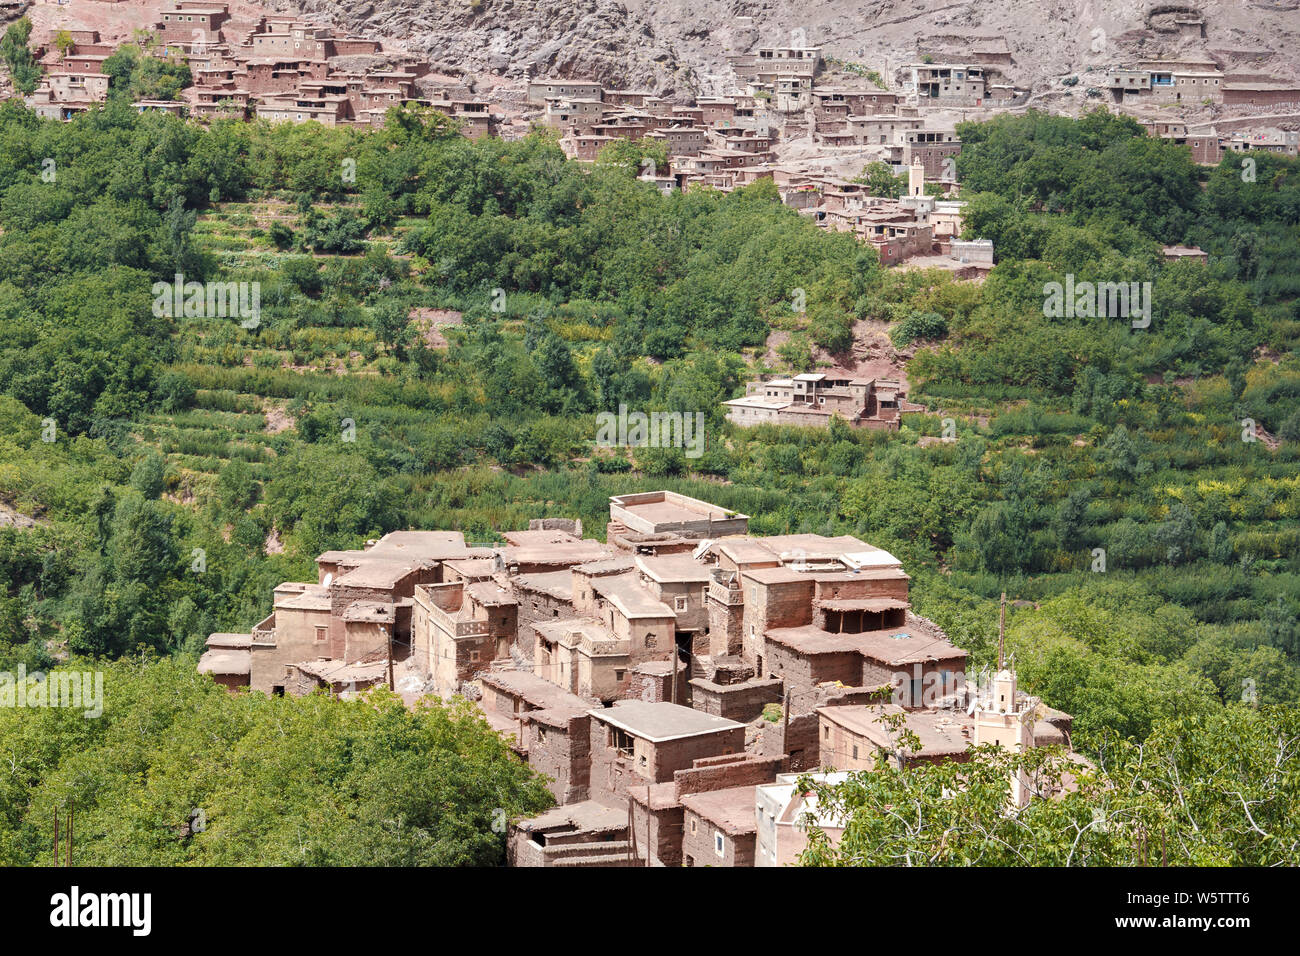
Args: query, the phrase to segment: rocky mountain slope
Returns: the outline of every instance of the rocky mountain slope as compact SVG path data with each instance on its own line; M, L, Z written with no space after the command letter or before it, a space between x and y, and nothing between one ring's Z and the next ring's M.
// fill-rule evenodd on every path
M1042 91L1066 74L1112 63L1200 48L1231 70L1295 77L1300 66L1300 0L1204 0L1168 4L1153 0L437 0L270 0L277 8L321 14L353 31L387 37L429 56L443 72L481 77L490 85L537 75L593 77L610 83L687 95L719 91L725 86L726 53L745 51L757 42L789 42L794 30L833 57L880 71L927 54L938 57L958 52L969 40L1005 38L1016 63L1010 79ZM1200 12L1206 20L1205 40L1182 38L1170 29L1174 13L1183 8Z

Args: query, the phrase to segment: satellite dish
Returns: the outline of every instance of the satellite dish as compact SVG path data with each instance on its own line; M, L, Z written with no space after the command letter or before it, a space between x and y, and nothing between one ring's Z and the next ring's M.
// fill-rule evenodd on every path
M331 585L333 578L333 573L328 573L325 577L322 583L323 587L328 587Z

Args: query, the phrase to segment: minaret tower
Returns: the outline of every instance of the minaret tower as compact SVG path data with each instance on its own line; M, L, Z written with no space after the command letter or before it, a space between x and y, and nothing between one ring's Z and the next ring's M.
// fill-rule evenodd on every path
M1033 746L1032 729L1037 710L1037 700L1019 701L1016 674L1005 665L1005 614L1006 596L1004 591L1001 601L999 629L999 650L998 669L992 681L991 693L979 697L974 710L974 742L976 746L992 743L1017 753L1022 753ZM1023 806L1028 802L1030 791L1027 778L1023 772L1018 772L1012 783L1012 800L1015 806Z

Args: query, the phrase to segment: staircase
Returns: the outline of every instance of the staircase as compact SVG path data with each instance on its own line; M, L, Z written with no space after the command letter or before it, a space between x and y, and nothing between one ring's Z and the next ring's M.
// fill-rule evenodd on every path
M566 844L552 848L548 847L546 854L548 866L560 868L602 867L632 867L645 865L642 860L630 853L630 845L627 839L620 840Z

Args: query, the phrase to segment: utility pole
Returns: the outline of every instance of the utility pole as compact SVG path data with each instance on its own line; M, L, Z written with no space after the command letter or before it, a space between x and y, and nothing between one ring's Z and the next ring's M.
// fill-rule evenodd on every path
M789 757L788 738L789 713L791 696L788 687L785 692L783 706L782 728L783 732L782 739L782 747L783 751L786 755L788 761Z
M54 866L59 866L59 851L60 847L59 834L59 812L56 806L54 813Z
M67 851L65 865L69 867L72 865L73 847L73 835L74 813L75 810L73 798L69 798L69 815L67 831Z
M388 680L388 684L390 691L395 691L393 671L393 643L391 629L388 634L388 665L387 670Z
M650 847L651 843L650 838L651 804L651 786L647 783L647 813L646 842L645 846L646 850L646 867L650 868L650 858L651 854Z
M628 800L628 818L627 827L629 836L628 843L628 852L627 859L630 867L634 857L636 841L636 836L634 824L633 807L633 800L629 791Z
M672 704L677 704L677 680L678 658L678 648L675 636L674 636L672 649L671 680L670 700Z

